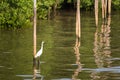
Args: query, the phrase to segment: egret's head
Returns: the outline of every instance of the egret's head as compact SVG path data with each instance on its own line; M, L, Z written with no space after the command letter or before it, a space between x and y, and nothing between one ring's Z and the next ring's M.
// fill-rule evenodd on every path
M44 42L45 41L42 41L42 45Z

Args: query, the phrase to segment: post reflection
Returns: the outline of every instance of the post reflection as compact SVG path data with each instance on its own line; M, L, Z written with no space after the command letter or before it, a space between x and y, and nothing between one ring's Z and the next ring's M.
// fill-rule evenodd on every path
M111 50L110 43L110 31L111 33L110 27L111 19L110 15L107 16L109 17L104 20L103 20L100 31L98 26L96 29L94 43L94 50L93 48L95 58L95 62L98 68L105 68L103 67L107 68L110 67L110 64L113 63L109 60L107 59L111 57L111 52L110 48ZM101 72L93 72L92 71L91 76L93 79L94 80L99 80L97 79L106 80L108 77L108 73L101 74Z
M77 78L79 74L80 71L81 73L82 67L80 60L80 54L79 50L80 44L79 38L76 38L76 42L74 48L76 60L77 67L78 66L76 70L75 68L74 74L72 76L72 80L77 80Z
M42 75L41 74L40 66L40 62L38 60L38 64L34 63L33 66L33 80L38 80L36 79L43 80L44 80L44 76Z

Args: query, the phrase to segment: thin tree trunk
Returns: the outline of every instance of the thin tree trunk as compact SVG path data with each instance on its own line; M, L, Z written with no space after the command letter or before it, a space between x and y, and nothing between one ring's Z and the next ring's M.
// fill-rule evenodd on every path
M95 0L95 18L96 26L98 26L98 0Z
M107 15L107 4L108 0L105 0L104 3L104 8L105 12L104 10L105 14L104 12L105 15L105 19Z
M104 20L105 16L104 14L105 14L104 10L105 12L104 7L104 0L101 0L102 8L102 17Z
M74 48L76 56L76 63L78 66L78 68L74 71L74 75L72 75L72 80L76 80L76 78L81 70L82 67L80 61L80 56L79 49L80 45L81 31L80 18L80 0L77 0L77 5L76 18L76 43Z
M33 41L34 51L33 56L35 59L36 51L36 16L37 18L36 14L37 16L36 11L36 0L34 0L34 21L33 25L34 23L33 27L34 31L33 29Z
M111 15L111 0L108 0L108 15Z
M77 0L77 6L76 19L76 35L78 38L79 40L81 36L81 31L80 18L80 0Z
M53 12L54 12L54 16L56 16L56 10L59 2L60 1L56 0L56 3L55 1Z

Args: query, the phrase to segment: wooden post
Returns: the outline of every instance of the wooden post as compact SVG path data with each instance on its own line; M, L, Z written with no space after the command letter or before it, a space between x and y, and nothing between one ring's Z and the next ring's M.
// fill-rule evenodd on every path
M33 56L35 59L36 51L36 16L37 18L36 14L37 16L36 11L36 0L34 0L34 18L33 29L34 29L33 32L33 45L34 51Z
M108 0L108 15L111 15L111 0Z
M102 8L102 17L104 20L105 16L104 14L105 14L104 10L105 12L104 7L104 0L101 0Z
M104 20L107 16L107 8L109 4L108 5L108 0L101 0L102 8L102 17Z
M104 3L104 8L105 12L104 10L105 14L104 12L105 15L105 19L107 16L107 4L108 0L105 0Z
M95 18L96 26L98 26L98 0L95 0L95 7L94 5L95 9Z
M81 36L81 30L80 17L80 0L77 0L77 5L76 18L76 35L79 40Z

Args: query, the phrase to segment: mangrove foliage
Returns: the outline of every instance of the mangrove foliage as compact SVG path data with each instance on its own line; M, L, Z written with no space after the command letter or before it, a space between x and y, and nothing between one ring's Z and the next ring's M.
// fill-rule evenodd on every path
M6 27L7 28L19 28L26 24L31 23L33 22L31 22L33 18L33 0L0 0L0 28ZM47 19L51 17L52 14L52 17L56 15L56 10L65 9L65 10L69 8L73 10L76 10L76 0L37 0L37 18L40 19ZM81 3L80 8L82 8L82 10L94 10L94 0L81 0ZM112 9L115 10L120 10L120 0L112 0Z

